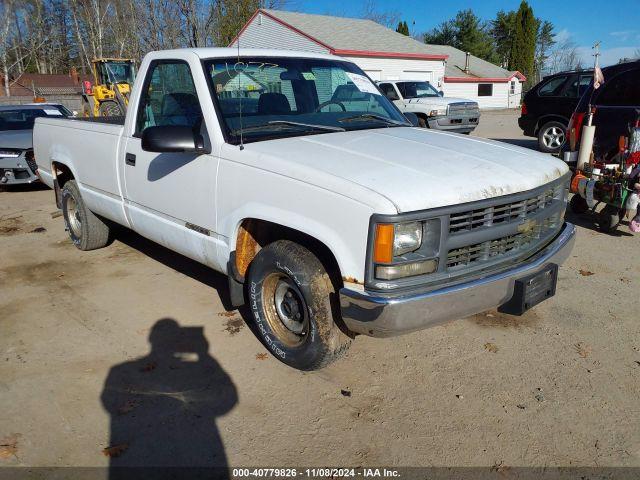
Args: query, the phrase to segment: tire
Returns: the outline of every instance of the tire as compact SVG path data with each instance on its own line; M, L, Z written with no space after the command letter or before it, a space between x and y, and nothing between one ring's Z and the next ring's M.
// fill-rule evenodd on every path
M585 199L578 194L574 194L570 201L569 205L572 212L576 214L583 214L589 211L589 207Z
M93 116L92 111L91 113L91 108L88 102L83 102L82 108L82 112L81 114L83 118L89 118Z
M278 240L262 249L251 264L246 281L252 314L261 340L277 359L294 368L301 370L315 370L324 367L342 355L350 347L351 339L336 324L332 306L332 299L337 293L328 274L319 259L307 249L296 243L285 240Z
M428 124L425 118L421 116L418 116L418 127L423 128L429 128Z
M619 209L610 205L606 205L601 212L600 211L597 218L600 230L606 233L612 232L616 230L620 222Z
M566 125L563 124L557 121L551 121L544 124L538 131L538 140L539 150L546 153L554 153L559 151L566 142Z
M77 184L75 180L69 180L64 185L61 192L62 200L62 209L65 226L74 245L79 249L85 251L92 250L104 247L109 243L110 235L110 230L109 226L86 207L80 194Z
M100 104L99 110L100 116L106 117L119 116L124 115L120 107L116 102L112 101L105 101Z

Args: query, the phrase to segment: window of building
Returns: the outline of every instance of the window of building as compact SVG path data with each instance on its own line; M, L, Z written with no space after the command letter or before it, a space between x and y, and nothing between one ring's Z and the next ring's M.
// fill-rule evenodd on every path
M513 80L510 83L510 94L513 95L515 94L516 82L517 81Z
M493 94L493 84L489 83L487 84L478 84L478 96L492 96Z

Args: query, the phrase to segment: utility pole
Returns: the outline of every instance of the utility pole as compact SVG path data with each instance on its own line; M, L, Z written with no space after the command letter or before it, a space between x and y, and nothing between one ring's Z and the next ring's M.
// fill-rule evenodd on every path
M599 67L599 59L600 55L601 55L599 50L600 48L601 41L597 41L593 46L592 49L596 52L592 55L595 57L595 61L594 66L595 68Z

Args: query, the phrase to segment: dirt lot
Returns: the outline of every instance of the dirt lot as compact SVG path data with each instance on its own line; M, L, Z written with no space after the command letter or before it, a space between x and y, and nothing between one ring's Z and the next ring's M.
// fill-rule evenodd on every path
M344 359L317 373L300 373L270 357L237 311L226 312L226 278L131 233L121 233L110 247L92 252L78 252L67 238L61 217L54 218L53 192L39 188L24 188L0 193L0 465L49 466L168 465L288 466L292 465L501 466L640 466L640 328L638 320L640 281L640 236L631 237L625 225L617 235L601 235L586 218L573 219L580 225L574 256L561 268L557 296L518 319L492 312L402 337L384 340L359 337ZM521 137L512 111L484 114L478 134L528 145L533 141Z

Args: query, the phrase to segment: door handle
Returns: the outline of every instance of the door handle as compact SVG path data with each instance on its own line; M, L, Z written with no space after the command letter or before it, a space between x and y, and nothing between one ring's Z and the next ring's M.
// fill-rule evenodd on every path
M126 153L125 157L125 161L126 165L135 166L136 162L136 154Z

